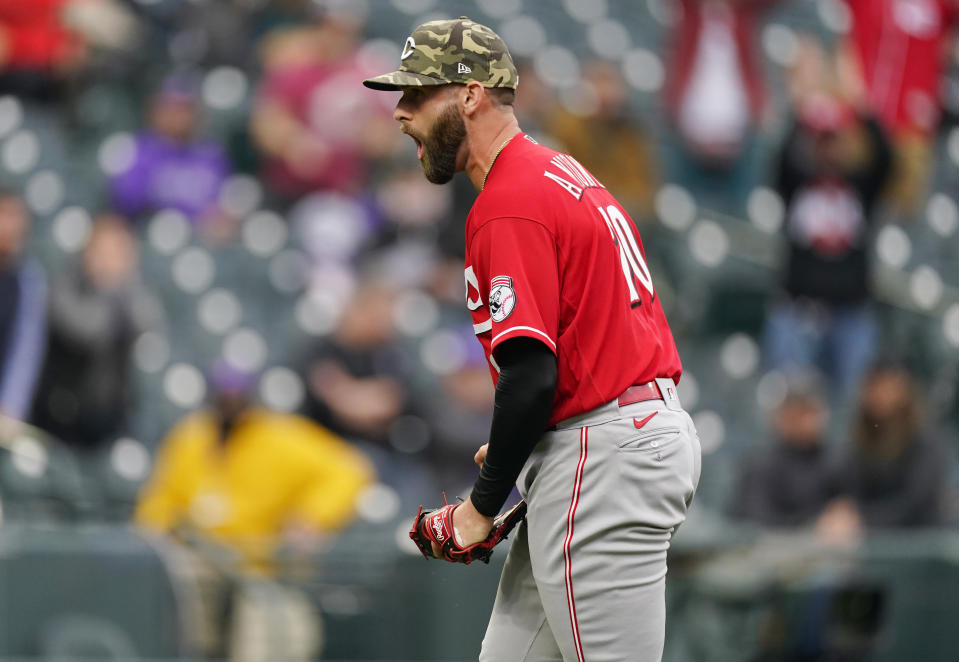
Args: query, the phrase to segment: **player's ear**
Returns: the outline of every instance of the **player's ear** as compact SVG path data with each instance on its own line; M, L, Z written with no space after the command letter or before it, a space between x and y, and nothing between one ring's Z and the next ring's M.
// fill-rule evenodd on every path
M460 94L461 107L465 116L471 116L479 110L484 102L488 102L485 88L478 81L470 81L463 85Z

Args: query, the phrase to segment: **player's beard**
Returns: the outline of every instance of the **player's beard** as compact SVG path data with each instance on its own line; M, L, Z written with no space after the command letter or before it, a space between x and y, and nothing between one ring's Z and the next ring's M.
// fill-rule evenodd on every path
M429 136L422 140L423 153L421 163L425 176L432 184L444 184L450 181L455 173L458 152L466 136L466 129L464 121L457 111L455 105L451 104L444 109L435 122Z

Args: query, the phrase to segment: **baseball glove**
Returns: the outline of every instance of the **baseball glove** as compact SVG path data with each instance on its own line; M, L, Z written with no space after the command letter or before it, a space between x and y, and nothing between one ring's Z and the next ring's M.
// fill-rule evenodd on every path
M437 558L451 562L469 564L475 560L488 563L494 547L505 538L526 515L527 506L525 501L521 501L508 510L496 517L488 536L484 540L461 548L455 541L453 533L452 514L458 504L447 504L434 510L424 510L421 505L408 535L427 560ZM440 550L439 556L435 556L432 547L434 542Z

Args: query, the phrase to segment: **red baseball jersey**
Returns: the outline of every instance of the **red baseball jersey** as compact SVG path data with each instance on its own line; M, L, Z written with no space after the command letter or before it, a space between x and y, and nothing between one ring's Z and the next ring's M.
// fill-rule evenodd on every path
M628 215L605 188L573 158L540 145L525 134L517 134L501 152L471 210L466 225L466 294L476 333L486 353L494 383L499 379L494 349L505 340L523 335L544 342L557 356L558 380L551 424L588 411L617 398L627 387L661 377L681 378L681 362L647 267L641 239Z

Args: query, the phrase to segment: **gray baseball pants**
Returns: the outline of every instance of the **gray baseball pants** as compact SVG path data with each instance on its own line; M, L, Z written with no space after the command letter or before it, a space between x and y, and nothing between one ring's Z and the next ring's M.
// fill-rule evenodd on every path
M652 400L619 407L616 401L561 423L537 444L517 482L520 492L528 502L527 520L518 527L503 570L480 656L480 662L658 662L662 659L665 631L665 581L668 549L672 535L684 519L700 478L700 443L691 419L675 397L668 400Z

